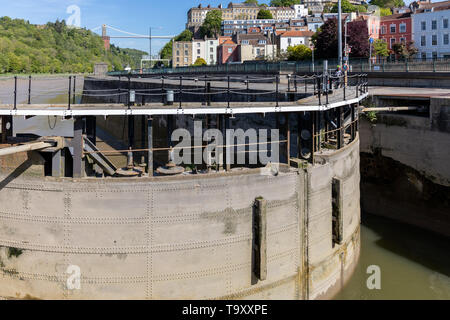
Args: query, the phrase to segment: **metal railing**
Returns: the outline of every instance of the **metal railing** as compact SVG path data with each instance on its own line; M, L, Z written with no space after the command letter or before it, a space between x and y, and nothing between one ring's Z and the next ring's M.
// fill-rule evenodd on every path
M151 69L137 69L130 72L131 76L139 76L155 74L178 74L219 73L276 73L281 72L304 73L313 73L319 70L323 70L323 61L316 61L313 66L312 61L305 61L293 62L289 61L273 62L263 62L254 61L237 64L229 64L205 66L196 67L192 66L186 67ZM349 66L351 72L450 72L450 59L408 59L393 61L385 59L383 60L374 60L371 64L367 58L363 58L350 59ZM336 69L339 63L336 59L327 60L330 69ZM121 71L111 72L108 75L115 76L123 76L130 73Z

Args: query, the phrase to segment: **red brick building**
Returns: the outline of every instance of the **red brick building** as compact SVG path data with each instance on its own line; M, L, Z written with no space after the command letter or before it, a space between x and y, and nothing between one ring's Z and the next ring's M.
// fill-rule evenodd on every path
M239 55L238 44L237 44L231 40L227 39L227 40L219 44L218 48L217 57L218 64L226 64L232 62L236 62L240 61Z
M381 17L380 26L380 39L383 39L387 44L389 50L392 50L394 44L403 42L404 43L408 43L413 40L412 35L412 24L411 13L407 13L393 14L393 15Z

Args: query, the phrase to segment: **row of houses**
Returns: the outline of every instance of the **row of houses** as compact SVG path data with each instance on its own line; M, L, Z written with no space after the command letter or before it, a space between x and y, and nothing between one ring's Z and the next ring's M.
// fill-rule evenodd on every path
M335 0L306 0L301 4L293 5L289 7L276 7L260 6L250 3L229 3L227 7L220 5L217 8L210 5L206 6L199 5L190 9L187 14L187 21L186 28L194 31L202 25L206 17L207 13L213 10L218 10L222 12L222 18L224 21L243 20L256 20L259 12L262 9L270 11L274 20L283 20L298 19L306 17L310 13L322 13L324 5L337 2ZM350 0L350 4L358 5L366 2L362 0Z
M450 27L449 23L450 17L450 1L438 2L432 3L428 1L422 1L418 2L414 2L408 7L396 9L394 14L390 16L380 17L379 38L383 40L387 43L389 49L392 49L396 43L408 43L413 42L418 51L418 56L423 59L450 58Z
M231 36L221 36L217 39L197 39L187 42L173 42L173 66L176 67L188 66L195 63L199 58L204 59L208 65L233 63L257 60L266 60L275 58L279 51L286 51L289 46L295 46L301 44L310 46L311 42L311 38L314 32L310 31L301 31L292 30L275 33L269 35L259 32L254 32L247 34L241 34L237 33Z

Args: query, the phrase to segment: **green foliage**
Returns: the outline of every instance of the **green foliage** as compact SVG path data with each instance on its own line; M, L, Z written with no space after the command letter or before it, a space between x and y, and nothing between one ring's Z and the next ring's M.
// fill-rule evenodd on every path
M171 40L160 50L160 55L162 59L172 59L173 47L173 40ZM176 37L173 39L176 41L191 41L193 37L193 33L190 30L186 29Z
M293 5L300 4L301 1L299 0L271 0L270 5L270 6L277 7L289 7Z
M343 13L347 13L356 12L357 10L356 6L352 5L348 0L342 0L341 5L342 11ZM333 13L337 13L338 11L338 3L335 3L332 8L331 11Z
M0 17L0 73L80 73L93 72L94 63L103 62L108 63L110 70L122 70L124 66L129 65L134 68L139 65L141 57L145 53L141 51L132 49L121 49L111 44L111 51L105 51L102 38L86 29L78 29L67 26L64 20L40 26L31 24L27 21L5 17Z
M257 19L273 19L273 15L272 14L269 10L263 9L261 9L258 14L257 17Z
M388 16L392 14L392 12L390 8L380 8L380 16Z
M310 48L303 44L292 47L288 47L287 51L288 55L288 60L291 61L297 61L308 60L312 58L312 52Z
M355 10L361 13L363 13L367 12L367 7L364 5L358 5L355 7L357 9Z
M405 4L403 0L371 0L370 3L371 5L375 5L381 8L387 8L392 9L396 7L401 7L405 6Z
M413 42L405 43L401 42L403 43L395 43L392 48L392 49L396 55L403 59L406 59L414 57L418 52L418 51L417 47L416 49Z
M207 65L207 62L202 58L198 58L193 65L194 66L202 66Z
M374 111L369 111L365 113L366 118L372 123L376 123L377 121L377 113Z
M190 30L186 29L176 37L175 36L175 41L191 41L193 37L193 34Z
M242 3L249 4L255 4L259 6L258 0L246 0Z
M375 39L373 46L374 53L378 56L382 57L386 57L389 56L389 52L388 47L386 42L380 39L376 40Z
M221 29L222 17L222 12L219 10L213 10L208 12L202 26L201 27L200 31L201 31L202 36L213 37L217 37L220 33Z

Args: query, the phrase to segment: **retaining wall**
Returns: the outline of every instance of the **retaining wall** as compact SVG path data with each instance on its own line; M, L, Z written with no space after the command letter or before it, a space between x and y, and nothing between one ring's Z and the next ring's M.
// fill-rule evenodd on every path
M275 176L262 174L261 170L247 170L217 175L123 180L115 179L58 179L37 177L43 165L37 154L23 154L0 163L0 297L30 299L213 299L217 298L244 299L314 299L331 298L351 275L359 256L359 226L360 218L359 195L359 139L340 151L321 156L321 163L307 169L290 169ZM258 281L252 273L254 262L252 258L254 202L260 195L267 200L267 281ZM332 245L332 203L331 180L336 177L342 179L344 196L341 209L344 217L344 240L342 245ZM81 272L81 289L69 290L67 286L68 269L70 265L79 267Z

